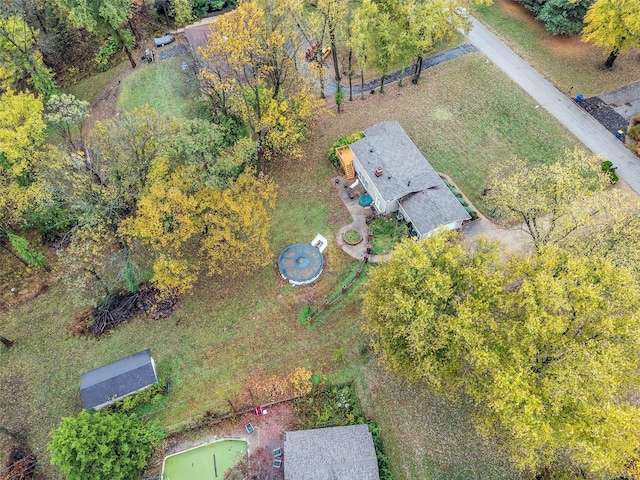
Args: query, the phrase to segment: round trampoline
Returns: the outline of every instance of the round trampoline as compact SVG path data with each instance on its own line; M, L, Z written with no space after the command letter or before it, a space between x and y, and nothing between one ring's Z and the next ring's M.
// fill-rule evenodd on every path
M364 207L371 205L372 201L373 201L372 197L368 194L364 194L359 197L359 204Z
M324 261L321 252L310 244L302 243L288 246L281 253L278 260L278 265L281 275L292 284L297 285L307 284L317 279L323 270Z

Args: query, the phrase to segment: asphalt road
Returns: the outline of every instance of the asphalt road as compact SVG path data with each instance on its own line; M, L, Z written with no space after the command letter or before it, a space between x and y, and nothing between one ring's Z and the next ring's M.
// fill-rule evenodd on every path
M593 152L602 154L614 163L617 175L627 183L634 190L640 194L640 158L635 157L621 142L574 102L554 86L485 27L475 17L470 17L473 29L466 35L468 40L528 93L539 105L550 113Z

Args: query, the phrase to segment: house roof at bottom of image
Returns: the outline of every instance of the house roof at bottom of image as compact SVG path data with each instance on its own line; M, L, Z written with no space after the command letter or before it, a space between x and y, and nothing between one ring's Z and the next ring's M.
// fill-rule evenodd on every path
M463 221L472 218L467 211L447 186L441 180L440 185L411 194L406 197L399 200L400 207L405 211L408 218L406 220L411 222L416 230L422 235L427 234L438 227L458 221Z
M149 386L157 382L157 378L149 349L147 349L93 370L83 374L81 380L81 396L86 409L99 407L111 401Z
M285 480L379 480L379 475L375 450L372 437L366 424L315 429L289 432L285 432L284 449L284 468Z

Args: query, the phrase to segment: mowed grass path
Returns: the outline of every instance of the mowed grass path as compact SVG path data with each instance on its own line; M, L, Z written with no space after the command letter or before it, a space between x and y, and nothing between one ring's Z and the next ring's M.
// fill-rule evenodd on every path
M122 80L120 87L120 94L117 105L119 110L126 111L142 105L147 104L157 109L160 113L177 117L184 117L188 116L191 101L195 99L199 93L198 81L191 65L192 60L181 57L176 57L148 64L142 63L129 75Z
M581 41L580 36L554 36L548 33L541 22L536 21L532 13L513 0L494 0L494 6L478 6L474 14L491 29L495 32L513 49L562 91L573 96L582 93L586 96L597 95L640 80L640 62L638 57L639 49L632 50L619 56L611 70L604 70L603 66L610 51Z
M83 79L74 84L64 88L64 93L71 94L82 100L92 103L96 100L113 81L117 77L125 74L132 69L128 59L114 66L108 70L88 78Z
M363 352L367 341L360 330L359 298L354 295L324 316L313 330L301 325L296 316L305 304L321 302L342 285L343 277L357 262L336 248L335 232L350 219L334 192L330 178L337 174L326 158L326 149L340 135L363 129L380 120L398 120L438 170L448 173L474 201L479 199L487 174L504 159L519 153L533 162L554 161L570 143L554 122L479 54L472 54L425 71L419 86L389 86L386 95L368 94L366 101L345 102L345 114L324 116L310 134L303 158L277 161L270 168L279 190L278 204L273 216L272 243L274 255L268 266L248 276L203 279L192 294L184 298L171 318L155 321L138 317L101 339L69 338L64 326L76 312L57 283L39 297L3 315L3 335L17 342L13 350L0 349L0 416L10 428L24 430L39 459L46 478L59 478L54 468L49 467L46 449L50 430L56 427L63 416L75 415L82 407L79 392L80 375L84 372L149 347L161 373L173 370L170 406L154 416L169 430L191 422L208 412L225 412L260 375L284 375L300 365L340 382L359 375L367 365ZM319 281L311 287L293 288L280 280L275 261L282 248L293 242L309 242L318 231L329 239L325 270ZM416 478L402 468L406 460L416 454L402 437L422 438L424 432L380 414L383 431L395 431L394 435L384 435L391 443L392 463L398 478ZM473 449L476 439L461 434L449 447L461 451ZM419 400L407 398L407 404L384 406L401 412ZM434 457L437 466L446 459Z

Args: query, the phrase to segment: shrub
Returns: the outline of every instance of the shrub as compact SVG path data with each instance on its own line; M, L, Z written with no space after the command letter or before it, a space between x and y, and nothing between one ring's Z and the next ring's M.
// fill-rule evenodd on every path
M157 409L158 407L166 398L163 394L166 388L159 383L157 383L144 390L135 394L127 396L114 404L105 408L105 411L110 412L128 415L135 413L139 413Z
M80 480L106 478L113 480L126 480L140 477L140 473L145 467L153 446L159 443L163 436L162 431L154 424L144 423L122 414L97 412L93 413L83 410L75 417L65 417L59 427L51 432L52 440L48 446L51 456L51 463L60 467L67 480Z
M225 0L192 0L192 9L193 13L197 18L201 18L208 14L208 13L223 9L228 3L234 3L232 2L228 2Z
M299 313L298 318L303 324L306 324L308 318L309 318L313 317L314 313L313 308L311 305L305 305L301 310Z
M578 0L574 1L566 0L547 0L535 18L544 23L545 29L553 35L576 35L583 29L584 25L583 19L588 9L592 2L589 0Z
M398 221L396 215L388 215L374 220L371 224L370 231L373 236L371 242L372 254L377 255L384 254L390 252L395 245L397 239L401 239L405 237L410 233L406 223Z
M332 387L326 390L320 391L294 401L294 408L298 425L295 425L303 429L333 426L340 426L360 424L366 422L364 416L356 402L353 387L350 385L339 387Z
M618 181L618 177L614 170L613 165L611 161L607 160L607 161L602 162L602 168L603 172L607 173L614 184Z
M330 160L334 166L339 167L339 163L336 152L336 148L347 145L349 145L364 137L366 135L361 131L352 133L351 135L342 136L332 144L330 148L327 153Z
M317 386L321 384L324 380L324 376L321 373L317 372L315 373L314 373L311 379L312 384L313 386Z
M132 33L127 30L119 30L120 39L114 35L110 35L106 43L96 54L94 59L99 70L107 70L111 65L111 61L124 46L130 50L134 49L135 39Z
M393 476L388 463L388 459L384 451L381 435L381 428L376 422L368 422L368 427L372 437L377 459L380 480L392 480Z

